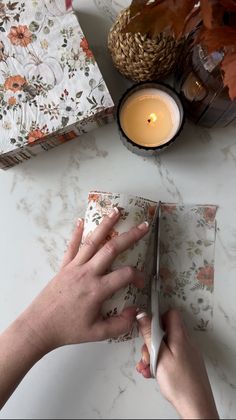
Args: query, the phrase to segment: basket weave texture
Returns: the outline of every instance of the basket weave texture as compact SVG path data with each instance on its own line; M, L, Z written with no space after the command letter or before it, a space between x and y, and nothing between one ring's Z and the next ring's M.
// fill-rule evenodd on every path
M155 80L166 76L172 71L176 63L179 54L182 41L177 41L171 36L162 33L154 40L140 33L126 33L122 31L129 21L130 17L130 11L128 7L122 11L110 31L108 37L108 47L115 65L121 74L134 81L142 81Z

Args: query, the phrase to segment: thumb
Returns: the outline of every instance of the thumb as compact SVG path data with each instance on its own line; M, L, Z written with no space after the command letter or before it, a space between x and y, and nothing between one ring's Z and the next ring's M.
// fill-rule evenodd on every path
M139 329L143 337L145 343L148 349L149 353L151 352L151 320L147 313L145 312L141 312L143 313L139 313L136 317L137 320L139 325Z

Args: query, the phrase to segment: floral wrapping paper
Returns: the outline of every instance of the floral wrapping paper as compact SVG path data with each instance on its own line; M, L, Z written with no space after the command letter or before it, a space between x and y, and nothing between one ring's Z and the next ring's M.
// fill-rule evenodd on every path
M160 291L159 296L160 314L171 308L178 308L182 311L185 322L192 329L204 331L212 328L214 276L214 253L216 229L216 222L215 218L217 207L209 205L181 205L161 203L160 232ZM121 210L121 219L107 238L107 240L124 232L146 220L151 224L150 233L131 249L125 252L118 257L111 268L113 270L122 266L130 265L144 272L146 281L145 287L141 292L131 285L112 296L103 306L103 316L108 317L118 314L125 308L135 304L141 309L149 310L151 275L150 271L153 261L153 242L155 233L154 226L154 221L158 203L140 197L123 194L96 192L90 192L88 200L88 205L85 216L85 224L84 237L91 233L101 221L104 215L108 214L114 206ZM137 336L137 329L135 326L130 333L119 338L118 341L123 341Z
M0 128L1 132L0 145L0 167L12 166L22 160L40 152L51 148L93 128L110 119L113 112L114 105L105 83L75 15L71 9L67 10L67 3L63 0L44 0L10 1L0 1Z
M90 192L88 199L88 205L85 217L84 237L91 233L101 221L103 217L109 213L113 207L118 207L121 213L121 217L114 229L107 238L108 240L118 235L147 220L151 225L154 218L156 207L156 203L142 198L130 195L96 192ZM149 292L149 278L146 265L147 255L151 235L151 231L132 248L117 257L110 270L114 270L120 267L130 265L146 273L146 283L144 289L140 291L132 285L129 286L117 293L113 295L110 299L106 301L103 307L102 313L104 317L110 317L119 314L125 308L136 304L141 309L146 309L148 304ZM137 329L135 325L134 330L122 337L117 341L124 341L130 338L137 336Z
M160 236L160 280L161 284L160 293L160 310L161 314L171 308L178 308L182 311L184 320L188 327L192 329L204 331L212 328L214 277L214 262L216 227L216 215L217 207L208 205L187 205L183 206L179 205L162 203L161 207Z

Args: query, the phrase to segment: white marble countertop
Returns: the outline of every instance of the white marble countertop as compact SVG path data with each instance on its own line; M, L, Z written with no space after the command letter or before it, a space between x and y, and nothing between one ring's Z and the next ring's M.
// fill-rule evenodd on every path
M121 144L115 122L86 135L77 140L53 150L7 172L0 171L0 257L1 265L0 288L0 330L4 329L29 303L54 274L57 269L75 220L84 212L87 194L90 189L97 189L136 193L148 198L189 203L214 203L219 205L216 257L214 331L210 333L199 333L196 338L205 355L208 369L220 414L224 418L236 418L236 305L236 200L235 189L236 167L236 125L225 129L209 130L187 124L178 142L157 158L145 159L132 154ZM145 381L135 373L135 364L139 357L140 340L123 344L90 344L61 349L49 355L33 368L0 414L1 418L177 418L177 414L161 396L157 385L152 381ZM120 97L127 84L114 69L105 46L107 32L117 13L128 1L76 0L76 6L80 11L81 24L92 46L115 101Z

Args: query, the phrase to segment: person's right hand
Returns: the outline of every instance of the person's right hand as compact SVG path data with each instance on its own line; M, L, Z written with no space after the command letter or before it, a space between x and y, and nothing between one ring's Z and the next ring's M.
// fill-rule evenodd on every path
M156 377L163 395L175 408L183 419L219 419L207 373L202 356L198 349L189 336L182 321L180 313L174 309L164 315L163 320L163 325L166 332L166 336L162 343L159 356ZM151 321L147 315L143 314L144 316L138 321L145 343L142 349L142 358L135 369L146 378L150 378L150 359L151 327Z

